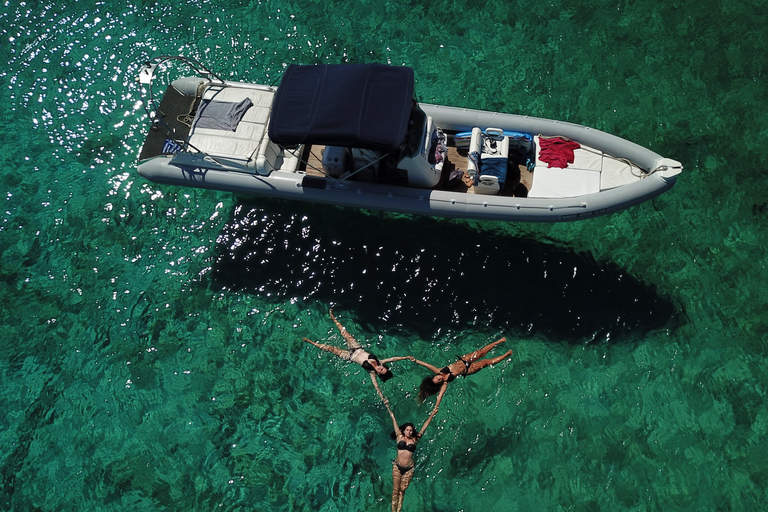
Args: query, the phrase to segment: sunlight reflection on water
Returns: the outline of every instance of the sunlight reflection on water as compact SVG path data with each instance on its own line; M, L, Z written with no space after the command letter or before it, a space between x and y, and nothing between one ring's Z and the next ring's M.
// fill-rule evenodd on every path
M761 396L768 370L763 357L765 290L756 268L764 269L765 185L758 179L764 159L758 126L766 126L760 52L740 52L739 40L763 41L759 12L744 14L749 5L702 6L695 12L646 1L616 9L578 10L562 2L523 5L442 3L338 2L297 5L275 1L108 4L7 2L0 16L6 67L0 70L3 140L0 292L4 298L0 448L0 503L11 509L345 509L387 509L391 483L391 424L360 368L300 345L302 335L342 345L326 313L331 304L363 344L383 356L411 353L438 365L503 333L515 353L509 362L454 383L419 449L416 475L405 497L408 509L494 510L498 503L523 508L617 510L649 506L673 511L699 502L703 508L753 509L766 487L760 450L752 449L765 430ZM182 54L203 60L227 77L274 84L289 63L381 61L414 66L419 97L444 104L519 112L581 122L678 155L697 176L651 204L594 222L546 227L428 220L268 201L244 201L227 194L153 185L134 173L146 119L134 78L143 60L162 54ZM427 411L413 400L422 368L396 362L396 378L383 386L399 416L421 422ZM497 271L490 284L472 279L472 268ZM700 467L726 468L701 474Z

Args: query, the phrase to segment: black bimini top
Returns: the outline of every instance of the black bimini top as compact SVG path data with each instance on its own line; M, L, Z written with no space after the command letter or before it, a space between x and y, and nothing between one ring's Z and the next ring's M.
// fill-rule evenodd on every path
M316 144L367 149L386 152L398 148L406 137L411 109L414 86L414 77L412 68L391 66L380 64L358 64L332 65L290 65L285 72L274 98L268 133L271 141L284 146L293 146L299 144Z

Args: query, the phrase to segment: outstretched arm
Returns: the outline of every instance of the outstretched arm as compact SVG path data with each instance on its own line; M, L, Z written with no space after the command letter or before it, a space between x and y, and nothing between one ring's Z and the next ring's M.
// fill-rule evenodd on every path
M385 399L383 400L384 404L392 420L394 432L399 439L400 436L400 428L396 419L389 405L389 401Z
M376 374L372 372L369 372L369 375L372 381L372 383L376 390L383 403L386 405L388 404L388 401L383 394L379 386L377 381Z
M394 430L396 434L399 433L399 427L394 415L389 406L389 402L387 398L383 394L380 388L376 379L376 375L374 373L370 373L371 378L373 384L376 389L378 394L382 400L391 418L392 418Z
M438 411L438 405L436 405L432 411L430 415L422 427L419 432L419 436L422 436L425 431L435 415Z
M415 358L412 356L399 356L397 357L392 357L384 359L383 358L380 362L383 364L387 364L386 363L399 361L407 359L410 359L411 361L415 361Z
M437 408L440 404L443 397L447 389L448 384L447 382L443 382L435 404L435 408Z
M412 361L424 367L429 369L435 373L440 373L440 369L428 363L419 360L414 358Z

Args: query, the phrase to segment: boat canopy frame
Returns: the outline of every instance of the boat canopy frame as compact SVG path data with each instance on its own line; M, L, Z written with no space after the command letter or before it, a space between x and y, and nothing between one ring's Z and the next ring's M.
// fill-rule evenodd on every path
M287 68L278 87L273 103L268 135L273 142L284 147L291 147L303 144L350 147L386 152L395 152L403 144L407 135L413 102L414 84L414 74L412 68L374 63L370 64L347 64L291 65Z

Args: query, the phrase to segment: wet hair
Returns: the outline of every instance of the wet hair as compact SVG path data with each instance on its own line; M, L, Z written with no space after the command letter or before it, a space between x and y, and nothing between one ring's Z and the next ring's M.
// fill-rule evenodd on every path
M399 426L400 434L404 435L404 431L406 427L410 426L413 430L414 434L413 435L414 438L418 440L420 437L420 435L417 430L414 424L409 422ZM393 439L397 439L397 435L396 431L391 433L391 438Z
M437 384L433 382L434 375L423 379L419 389L419 392L417 398L418 403L422 403L426 398L439 392L443 384Z
M387 371L383 374L377 374L381 381L385 382L393 377L393 374L391 370L385 367Z

